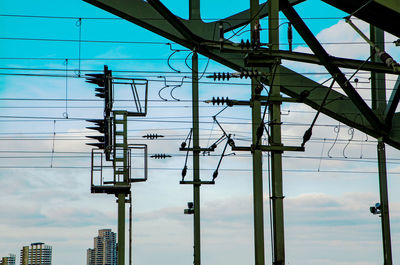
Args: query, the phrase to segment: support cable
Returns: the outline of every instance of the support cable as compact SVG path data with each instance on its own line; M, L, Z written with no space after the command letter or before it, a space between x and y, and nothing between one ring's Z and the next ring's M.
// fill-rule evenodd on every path
M257 129L256 136L257 134L257 140L256 145L259 145L259 142L263 134L264 128L265 128L265 124L264 122L267 111L267 109L268 105L266 105L264 109L260 124L258 128ZM276 61L273 66L273 73L271 78L271 82L269 84L270 87L272 87L274 82L275 77L277 68L278 68L278 64ZM267 101L268 102L270 98L271 92L271 88L268 92ZM266 89L261 83L262 82L258 82L259 84L260 85L261 85ZM257 81L259 80L255 79L253 80L257 80Z
M166 79L166 77L164 76L158 76L159 78L163 78L164 80L164 86L158 91L158 95L160 98L161 99L164 101L168 101L169 100L161 96L161 92L166 88L171 86L173 85L168 85Z
M193 130L193 128L191 128L189 133L185 140L181 145L182 148L186 147L186 142L188 139L188 149L186 153L184 168L182 170L182 174L181 172L182 177L182 181L184 181L184 179L187 173L187 165L189 153L189 150L191 142Z
M173 51L170 55L167 60L167 63L170 69L177 73L181 73L181 71L177 70L171 66L170 61L171 57L176 53L180 51L181 50L177 50Z
M230 145L231 141L231 134L229 134L224 148L219 160L217 167L213 174L212 181L213 181L217 178L218 174L218 171L221 164L222 160L225 155L226 150L229 143Z
M181 101L181 100L175 97L174 98L173 92L176 88L181 87L182 87L185 78L189 78L187 76L183 76L181 80L181 83L177 85L174 85L172 89L170 90L170 94L171 98L172 98L176 101Z
M267 167L268 189L269 201L268 199L269 205L269 211L270 227L270 231L271 251L271 260L273 265L274 263L274 246L275 246L273 234L274 234L273 224L272 215L273 217L272 204L272 189L271 185L272 181L271 170L271 156L270 152L267 152ZM269 129L265 126L264 126L268 136L268 143L269 141ZM269 122L269 116L268 118L268 124Z
M207 61L206 65L203 71L198 79L198 81L202 79L206 72L206 71L208 68L210 60L210 58L208 58ZM186 56L184 61L185 61L186 66L191 70L192 70L192 69L188 63L187 61L190 55L193 55L193 51L191 52Z
M327 154L329 158L333 158L332 157L330 154L331 151L335 145L338 139L338 136L340 132L341 126L340 121L338 125L334 127L334 131L336 134L335 140L334 141L332 145L328 151Z
M308 130L307 129L303 136L303 141L301 145L301 147L304 147L307 141L309 141L312 135L312 130L322 109L323 108L330 93L335 82L335 79L333 78L330 86L327 92L326 93L324 98L320 105L316 114Z
M65 112L62 114L64 118L68 119L68 59L65 59L65 63L64 61L65 67Z
M356 14L356 13L364 8L372 2L374 1L372 0L370 0L368 1L360 7L354 11L348 16L349 18Z
M55 132L56 126L56 120L54 120L53 123L53 135L52 146L51 157L51 161L50 168L53 168L53 165L55 144L56 130Z
M320 172L321 165L322 161L323 153L326 139L325 137L324 139L321 151L320 160L319 158L318 172Z
M262 7L258 9L257 13L249 20L247 24L246 24L240 29L238 31L228 38L223 41L225 42L231 39L238 34L243 30L252 22L253 22L254 19L257 18L260 13L265 7L269 1L266 1L262 6Z
M81 52L82 34L82 18L78 18L78 20L76 22L76 26L77 26L79 31L78 46L78 77L81 77Z
M346 150L350 143L353 139L355 132L354 127L353 129L352 127L348 129L348 135L350 135L350 138L349 138L347 143L343 149L342 153L344 158L348 158L348 155L347 157L345 153L346 151Z

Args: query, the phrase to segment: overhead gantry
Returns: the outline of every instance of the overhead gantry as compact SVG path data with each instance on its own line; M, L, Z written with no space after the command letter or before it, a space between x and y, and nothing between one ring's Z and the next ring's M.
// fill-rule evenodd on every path
M196 55L201 54L240 73L249 69L264 74L257 77L257 81L271 87L271 97L264 98L258 94L253 81L250 104L253 108L253 135L253 144L250 149L253 155L255 254L255 265L264 265L263 213L262 208L262 170L261 163L262 151L270 151L273 158L272 164L273 214L274 251L273 264L278 265L285 265L281 153L287 150L282 146L280 136L280 121L279 105L283 102L301 102L334 119L378 139L378 157L380 188L380 209L382 217L383 244L385 264L392 265L390 238L390 233L385 152L385 143L400 150L400 113L396 112L400 97L400 78L396 83L388 101L386 97L384 74L400 75L400 67L395 63L393 68L376 56L375 50L371 54L371 60L364 61L351 58L340 58L329 55L293 7L305 0L273 0L260 4L258 0L250 0L250 9L220 20L208 23L201 20L200 7L200 0L189 0L189 19L184 19L174 15L160 0L83 0L192 50ZM400 38L400 28L396 22L400 20L400 2L396 0L322 0L326 3L365 21L371 25L370 39L373 43L384 44L383 30ZM302 53L279 49L279 32L278 21L281 10L314 54ZM320 65L324 67L344 93L340 93L332 88L316 82L282 65L280 60L287 60ZM269 36L267 45L242 45L223 37L225 33L247 25L251 25L252 42L258 38L255 29L258 25L258 19L269 16ZM342 68L371 72L371 107L356 90L343 72ZM262 104L269 105L271 118L274 122L270 126L271 135L269 148L258 145L258 125L261 121L259 116ZM287 98L280 97L282 92ZM384 45L379 47L384 51ZM194 264L200 264L200 260Z

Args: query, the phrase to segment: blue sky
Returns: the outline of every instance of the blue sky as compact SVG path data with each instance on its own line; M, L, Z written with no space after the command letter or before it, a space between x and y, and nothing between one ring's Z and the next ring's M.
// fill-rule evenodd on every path
M116 203L112 196L90 194L90 149L84 136L88 134L86 118L99 118L102 114L102 102L94 101L94 87L79 77L79 28L83 40L107 40L115 43L81 43L80 70L101 71L106 63L114 74L149 79L149 113L147 117L132 119L128 124L130 143L145 143L149 145L149 154L166 153L174 156L168 160L150 160L149 181L134 186L134 232L133 263L138 264L190 264L192 260L192 220L182 212L187 202L192 200L192 187L178 184L185 157L177 150L191 128L190 83L185 83L172 94L182 101L176 102L170 96L169 87L163 90L161 95L169 101L160 100L158 93L164 86L164 76L170 86L190 74L184 60L190 51L176 52L169 63L183 73L177 74L168 67L167 59L172 52L165 39L128 22L118 19L86 19L116 17L82 1L16 1L6 0L0 2L1 15L53 16L66 18L35 18L0 16L0 191L0 233L0 257L12 253L18 254L21 247L40 240L53 246L53 262L57 265L70 265L73 256L73 264L86 264L86 249L93 246L93 238L101 228L111 228L116 231ZM379 200L377 174L367 172L377 172L375 140L356 130L352 136L348 127L321 115L305 153L286 153L284 159L284 182L287 262L292 265L335 264L354 264L365 265L382 263L382 256L379 218L369 213L369 207ZM241 153L224 158L216 185L202 187L202 264L228 262L232 265L253 263L251 159L248 154ZM362 41L340 18L344 13L315 0L309 0L295 8L322 42ZM316 112L305 105L282 105L284 143L297 146ZM394 265L399 262L400 198L395 188L399 186L399 152L387 147L388 159ZM246 146L250 140L250 110L244 106L226 109L219 117L225 129L234 134L236 142ZM215 83L205 77L200 87L200 99L205 100L217 96L244 100L249 98L248 82L234 80L235 85ZM247 1L204 1L201 12L204 18L223 18L249 7ZM211 117L223 108L201 103L201 146L207 146L221 134ZM332 55L364 59L368 57L368 45L325 45ZM222 144L213 156L201 157L202 179L210 179L222 151ZM268 184L264 178L266 260L270 263ZM188 1L162 1L180 16L187 17ZM322 67L285 62L286 66L300 72L323 73ZM145 141L141 136L147 133L160 133L167 137L158 141ZM206 73L229 70L211 61ZM361 94L368 100L367 83L357 85ZM388 44L388 52L398 59L400 49ZM55 39L67 41L11 40L6 38ZM286 42L286 24L281 28L282 44ZM115 41L156 42L160 44L119 43ZM311 78L321 82L326 76L311 74ZM208 60L200 56L200 68L204 69ZM308 51L304 45L295 45L295 51ZM368 25L357 20L358 25L367 33ZM295 44L303 42L295 32ZM59 77L33 76L28 75L59 75ZM83 18L80 29L77 25L78 18ZM360 80L367 80L366 75L359 75ZM267 169L267 159L265 155L263 163ZM35 68L35 71L15 68ZM184 49L176 44L173 49ZM69 78L65 78L66 66ZM334 143L338 129L338 141ZM69 119L63 118L66 111Z

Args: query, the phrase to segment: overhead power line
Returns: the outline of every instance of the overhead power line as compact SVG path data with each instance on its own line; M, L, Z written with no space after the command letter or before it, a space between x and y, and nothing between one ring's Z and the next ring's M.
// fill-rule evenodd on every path
M21 18L27 18L48 19L69 19L76 20L80 19L95 20L116 20L125 21L125 20L118 17L88 17L66 16L60 16L40 15L36 15L16 14L0 14L0 17ZM343 17L302 17L302 19L311 20L330 20L343 19ZM226 18L218 18L212 17L208 18L206 17L202 17L201 20L223 20ZM140 19L147 20L165 20L165 18L152 18L154 17L148 18L143 17ZM285 21L288 19L284 18L279 18L279 20L283 20ZM240 19L236 19L239 20L243 20L241 17ZM236 20L231 18L230 18L230 20ZM351 18L354 19L358 19L356 18Z
M13 37L0 37L0 40L26 41L34 41L57 42L67 42L90 43L98 43L121 44L127 44L150 45L170 45L174 44L179 45L178 43L172 42L137 41L119 40L92 40L70 39L66 39L44 38L35 38ZM350 42L319 42L323 45L369 45L368 43L361 41L354 41ZM292 45L306 45L306 42L299 42L297 43L292 43ZM284 46L289 45L287 42L282 42L278 44ZM393 41L386 41L381 43L393 44Z

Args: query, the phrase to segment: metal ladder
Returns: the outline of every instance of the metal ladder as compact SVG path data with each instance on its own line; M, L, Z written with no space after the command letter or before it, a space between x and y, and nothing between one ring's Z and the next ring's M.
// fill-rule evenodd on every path
M114 178L114 183L120 183L129 184L129 172L130 174L129 165L129 154L127 136L127 111L113 111L114 119L114 143L113 148L114 154L113 158Z

